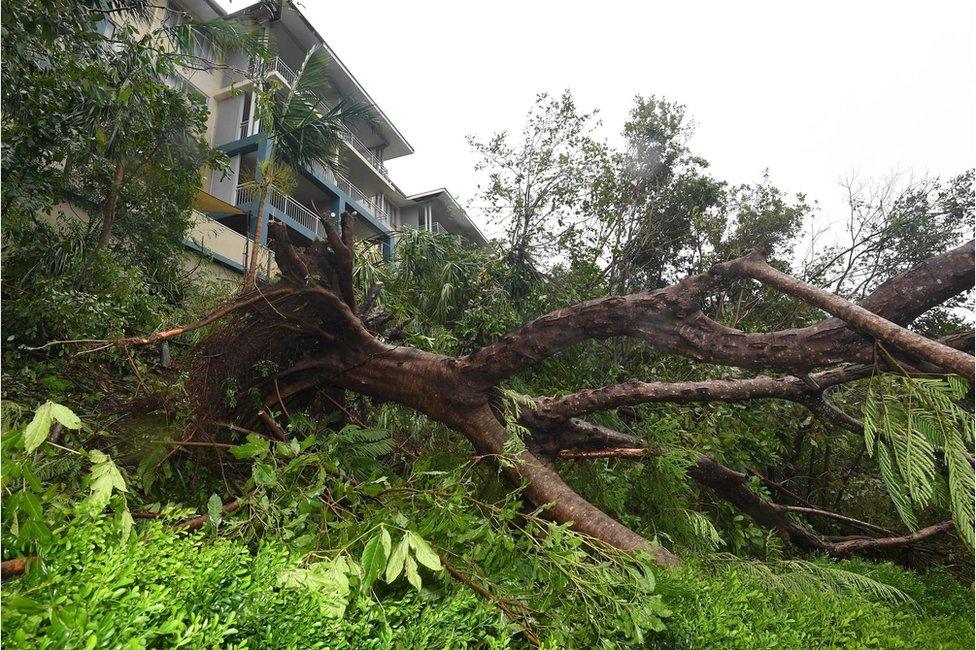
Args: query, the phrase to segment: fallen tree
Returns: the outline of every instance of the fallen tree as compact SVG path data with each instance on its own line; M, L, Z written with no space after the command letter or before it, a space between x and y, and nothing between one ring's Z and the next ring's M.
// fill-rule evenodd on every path
M974 382L971 332L933 341L905 328L925 312L974 286L974 242L930 259L883 284L858 305L804 283L768 265L757 250L661 289L596 299L545 314L467 356L448 357L401 344L403 329L377 303L378 288L372 288L359 303L354 288L354 214L343 214L340 231L324 218L328 238L297 250L282 224L271 225L272 245L282 277L279 282L259 286L198 323L151 336L111 342L128 345L154 344L218 321L223 322L197 347L189 391L196 399L197 435L216 430L229 419L245 430L265 428L272 437L282 437L265 412L315 408L348 412L346 397L351 394L410 407L464 435L480 456L498 459L500 471L535 506L548 506L547 516L621 549L650 552L660 564L674 564L678 558L607 515L571 488L556 471L555 459L639 458L653 452L642 439L580 419L588 414L641 404L782 399L797 402L830 424L858 431L861 424L831 403L827 390L866 377L892 361L904 372L952 373ZM630 381L560 396L524 398L518 424L532 433L514 454L507 444L512 434L503 406L501 383L578 343L615 337L631 337L656 350L711 364L780 374L681 383ZM748 487L745 475L703 455L688 471L694 480L802 550L819 550L840 556L858 551L910 545L953 529L948 521L905 535L821 509L785 505L765 500ZM741 281L758 281L833 315L809 327L761 333L734 330L706 316L701 305L706 297ZM798 514L825 516L862 530L860 535L834 542L795 520ZM221 397L221 385L229 378L257 400L243 400L231 409ZM256 362L272 362L275 371L265 376L253 372Z

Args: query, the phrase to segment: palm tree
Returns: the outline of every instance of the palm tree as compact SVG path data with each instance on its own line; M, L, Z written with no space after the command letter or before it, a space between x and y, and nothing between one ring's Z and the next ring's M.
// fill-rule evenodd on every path
M259 217L254 231L249 259L244 278L244 290L254 287L257 275L259 244L264 232L263 216L272 185L287 187L293 183L294 173L289 165L302 166L318 163L334 171L342 171L338 155L341 141L353 124L372 124L377 121L371 105L343 100L333 107L324 100L330 85L325 74L330 58L318 45L308 53L291 86L282 98L283 87L280 82L264 76L255 83L256 115L268 140L267 154L254 181L254 185Z

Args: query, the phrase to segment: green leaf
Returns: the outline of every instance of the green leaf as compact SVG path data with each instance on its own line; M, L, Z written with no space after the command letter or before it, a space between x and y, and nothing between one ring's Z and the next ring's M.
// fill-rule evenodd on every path
M133 527L134 521L132 516L128 509L123 509L120 514L120 523L121 537L123 542L126 542L130 536Z
M80 429L82 424L80 418L70 409L60 404L48 402L51 404L51 416L66 428L74 430Z
M268 440L255 434L248 434L246 443L241 445L235 446L229 449L230 453L238 459L257 458L263 459L268 455L270 448L270 444Z
M414 554L419 563L434 571L442 571L442 565L439 557L427 541L417 534L413 532L408 532L407 536L410 545L414 550Z
M53 402L48 401L41 405L35 413L34 417L24 430L24 444L26 453L32 453L47 439L53 419L52 412Z
M304 588L313 591L319 599L319 605L323 614L335 617L343 617L347 603L350 589L348 575L350 568L344 557L340 556L331 561L314 564L309 569L295 568L282 569L278 574L279 585L284 588Z
M133 90L132 84L127 83L119 90L117 97L119 104L127 104L129 99L132 94Z
M275 484L277 481L277 474L274 467L265 463L259 462L254 464L252 471L252 476L256 484L264 486L269 486Z
M385 529L367 542L363 551L360 562L362 566L363 572L362 585L364 589L368 589L387 566L387 556L382 537Z
M214 526L218 526L221 522L223 513L223 504L221 498L215 493L208 499L207 506L207 511L209 516L209 520Z
M103 511L108 504L113 491L126 492L127 488L124 480L117 467L110 457L97 450L91 450L88 455L93 464L90 476L90 489L91 493L78 507L90 516L95 516Z
M381 541L386 557L389 557L392 549L392 542L391 537L389 533L385 528L386 527L381 527L381 534L380 532Z
M26 491L20 492L19 506L20 510L26 514L30 519L43 520L43 510L39 499L36 494Z
M385 581L390 584L399 576L403 569L408 553L409 548L406 534L403 539L398 544L390 556L386 567L385 576Z
M418 571L418 567L416 562L411 555L407 555L405 559L405 573L408 581L412 585L419 591L423 585Z

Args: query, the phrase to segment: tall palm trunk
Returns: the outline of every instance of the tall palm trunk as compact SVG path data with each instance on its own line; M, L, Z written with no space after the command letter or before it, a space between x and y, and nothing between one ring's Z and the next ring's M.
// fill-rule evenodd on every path
M258 209L249 258L245 272L243 286L243 290L247 291L255 286L259 262L260 243L264 234L264 221L263 216L265 211L268 189L264 184L259 186L257 200Z

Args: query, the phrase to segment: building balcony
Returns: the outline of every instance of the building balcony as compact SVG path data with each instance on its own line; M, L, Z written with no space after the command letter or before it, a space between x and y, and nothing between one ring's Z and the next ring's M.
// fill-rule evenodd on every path
M404 224L403 228L410 230L422 231L440 235L443 234L451 234L450 231L438 222L435 221L431 223L429 227L423 224L418 225Z
M248 70L246 79L238 70L227 70L224 77L224 85L229 87L246 83L248 79L263 77L274 74L290 89L298 74L278 57L275 58L266 63L252 59L248 64ZM344 132L339 135L349 149L359 155L371 168L388 181L390 181L389 173L381 158L364 143L358 136L350 132ZM240 139L259 133L260 128L254 124L242 122L240 126ZM323 108L329 111L336 107L335 103L323 98ZM226 93L218 93L221 97Z
M191 216L191 226L186 239L186 244L198 252L238 271L242 271L249 261L250 246L255 245L248 238L201 212L193 210ZM268 277L278 274L273 252L265 246L259 246L258 265L261 273Z
M306 237L311 240L325 238L325 229L318 215L304 206L292 197L271 186L269 193L265 198L272 214ZM257 192L255 186L250 184L242 184L237 187L236 198L236 204L239 208L249 210L256 197Z
M346 132L341 134L342 139L358 153L377 171L386 179L390 181L389 173L386 167L377 155L372 151L354 134L350 132Z
M361 190L353 184L350 180L340 173L334 173L338 188L346 195L348 199L360 205L362 209L372 215L388 229L392 228L393 221L391 215Z
M286 64L278 57L276 57L263 66L263 70L255 70L253 66L255 62L252 59L252 73L258 72L265 76L272 73L277 73L286 83L290 87L294 82L297 76L296 72Z
M225 70L222 83L223 87L242 86L254 79L267 77L275 73L286 86L291 87L297 76L296 72L278 57L266 62L254 59L247 60L246 64L240 63Z

